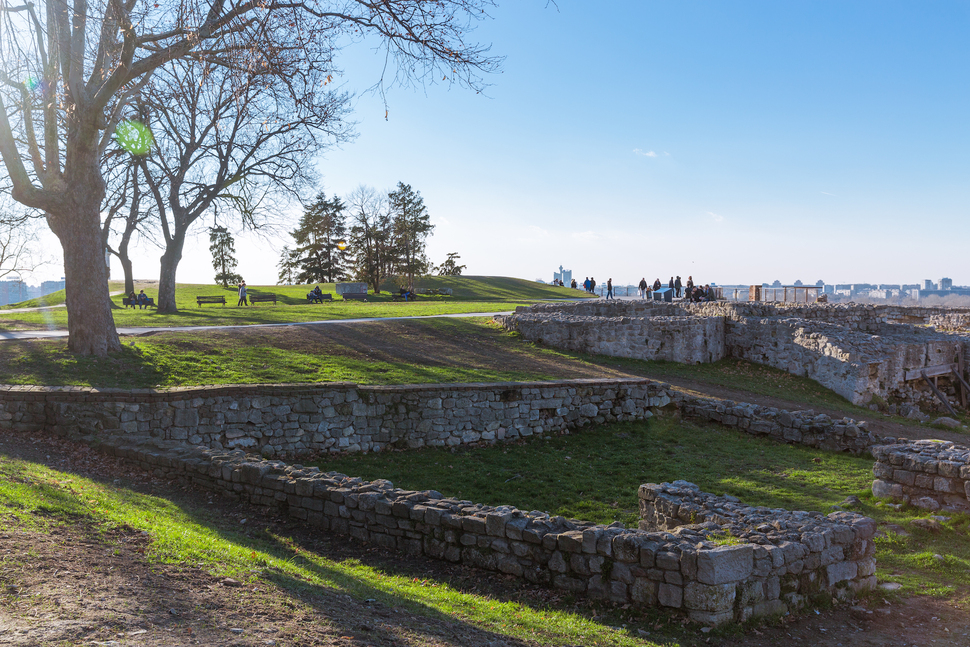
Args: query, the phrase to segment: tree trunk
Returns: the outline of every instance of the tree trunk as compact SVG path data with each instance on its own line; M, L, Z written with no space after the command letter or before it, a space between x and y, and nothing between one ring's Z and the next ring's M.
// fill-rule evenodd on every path
M125 294L127 295L134 292L133 273L133 264L126 251L119 255L119 259L123 267L125 287Z
M48 222L60 241L63 249L66 298L68 317L68 350L74 354L102 356L122 349L112 316L100 218L100 198L96 196L97 190L85 191L79 188L72 197L72 204L61 213L48 213Z
M183 234L176 231L174 237L168 243L165 251L161 257L161 265L158 293L157 312L174 313L178 311L175 298L176 274L178 265L181 259L185 238Z

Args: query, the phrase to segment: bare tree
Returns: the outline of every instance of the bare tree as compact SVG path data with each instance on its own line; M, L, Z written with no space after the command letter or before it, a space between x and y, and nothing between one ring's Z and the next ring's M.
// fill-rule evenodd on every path
M282 210L280 200L298 199L303 189L312 183L312 160L328 143L345 139L350 131L343 118L347 110L347 94L320 89L325 81L312 74L297 82L281 83L276 74L261 67L246 71L208 63L194 64L180 60L169 70L159 71L144 92L145 109L150 115L158 150L139 159L146 182L155 198L164 250L161 259L158 299L158 312L176 312L176 273L188 231L201 216L210 212L214 219L237 218L243 227L256 229L273 220Z
M108 194L105 201L105 218L102 230L105 248L110 253L118 258L122 265L125 285L125 295L134 292L133 265L129 252L131 243L136 232L145 233L146 221L150 220L155 213L153 202L149 200L143 200L145 193L141 183L141 171L137 163L127 161L120 155L116 155L116 161L120 156L123 162L112 165L107 178ZM112 244L112 234L116 234L117 242ZM114 231L116 226L120 228L119 232Z
M25 214L19 214L15 215L13 211L1 211L0 216L0 278L13 274L21 275L35 271L41 266L45 264L45 260L39 256L36 247L37 241L36 228L35 224L37 219Z
M330 72L332 52L345 39L371 37L378 39L404 80L430 78L478 84L478 72L491 70L498 64L485 47L465 41L471 22L485 15L494 0L264 0L229 3L219 0L43 0L0 6L0 155L13 186L12 197L26 206L43 211L64 252L70 350L76 353L102 355L121 348L107 297L107 271L102 259L103 241L100 210L106 193L101 167L103 155L131 100L158 69L184 60L191 70L204 62L229 65L238 70L273 66L282 84L303 80L309 71Z
M380 293L381 283L388 275L393 258L391 247L392 237L392 218L387 197L387 192L381 193L368 186L360 185L347 198L350 227L350 236L351 252L354 257L354 269L356 276L370 284L376 293Z

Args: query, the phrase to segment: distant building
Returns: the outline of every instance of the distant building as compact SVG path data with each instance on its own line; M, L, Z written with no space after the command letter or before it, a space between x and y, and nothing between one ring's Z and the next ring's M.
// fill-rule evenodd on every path
M0 281L0 305L5 305L26 300L28 297L28 286L19 278Z
M936 288L935 284L930 279L924 279L922 285L922 290L935 290Z
M953 284L952 279L948 278L942 278L939 280L938 289L941 290L949 290L953 288Z
M771 285L771 287L782 287L782 282L781 284L780 280L775 280Z
M820 280L818 281L817 281L815 285L818 287L824 287L825 285L824 281Z
M793 286L800 287L804 285L802 281L800 280L794 280L796 281L792 284L795 285Z
M554 282L562 281L563 284L567 286L571 285L572 275L572 270L564 270L562 265L560 265L559 272L554 272Z
M65 289L65 278L62 277L59 281L45 281L41 283L39 296L43 296L60 290Z

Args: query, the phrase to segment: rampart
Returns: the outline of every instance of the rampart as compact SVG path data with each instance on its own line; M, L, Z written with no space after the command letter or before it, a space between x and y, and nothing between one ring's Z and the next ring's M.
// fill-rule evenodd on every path
M944 506L970 511L970 448L960 446L950 442L930 440L920 440L908 443L891 444L873 447L872 453L876 460L873 470L875 479L871 488L874 496L905 501L925 509L934 510Z
M757 302L667 303L599 300L592 302L547 304L518 308L514 314L497 319L526 338L566 350L632 358L686 363L713 362L726 357L740 358L813 379L856 404L889 401L939 408L939 398L920 376L920 370L951 365L964 373L970 364L970 335L966 327L970 311L954 308L918 308L848 304L777 305ZM934 385L953 403L961 403L959 382L947 370L933 372ZM947 329L940 333L934 326Z

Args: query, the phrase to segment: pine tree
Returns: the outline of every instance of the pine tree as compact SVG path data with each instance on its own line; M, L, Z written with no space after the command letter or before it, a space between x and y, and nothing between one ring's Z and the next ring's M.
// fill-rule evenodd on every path
M210 235L210 249L213 259L213 266L216 272L215 280L216 284L228 288L230 284L239 284L243 279L235 270L237 263L235 258L234 239L225 227L213 227L209 229Z
M460 255L456 252L452 252L447 255L446 260L439 266L435 268L438 275L443 276L460 276L462 272L468 266L464 265L460 265L456 262L460 259Z
M414 277L428 273L430 264L425 252L426 241L434 229L434 225L430 223L430 216L419 191L415 191L410 185L399 182L395 190L389 193L388 197L392 221L394 265L393 270L408 278L408 289L414 290Z
M306 207L297 228L291 232L295 245L294 250L284 249L284 255L280 262L280 280L286 276L296 283L331 283L340 280L346 275L349 262L349 252L339 247L346 246L347 230L344 212L345 206L337 195L329 199L321 192L310 205Z

